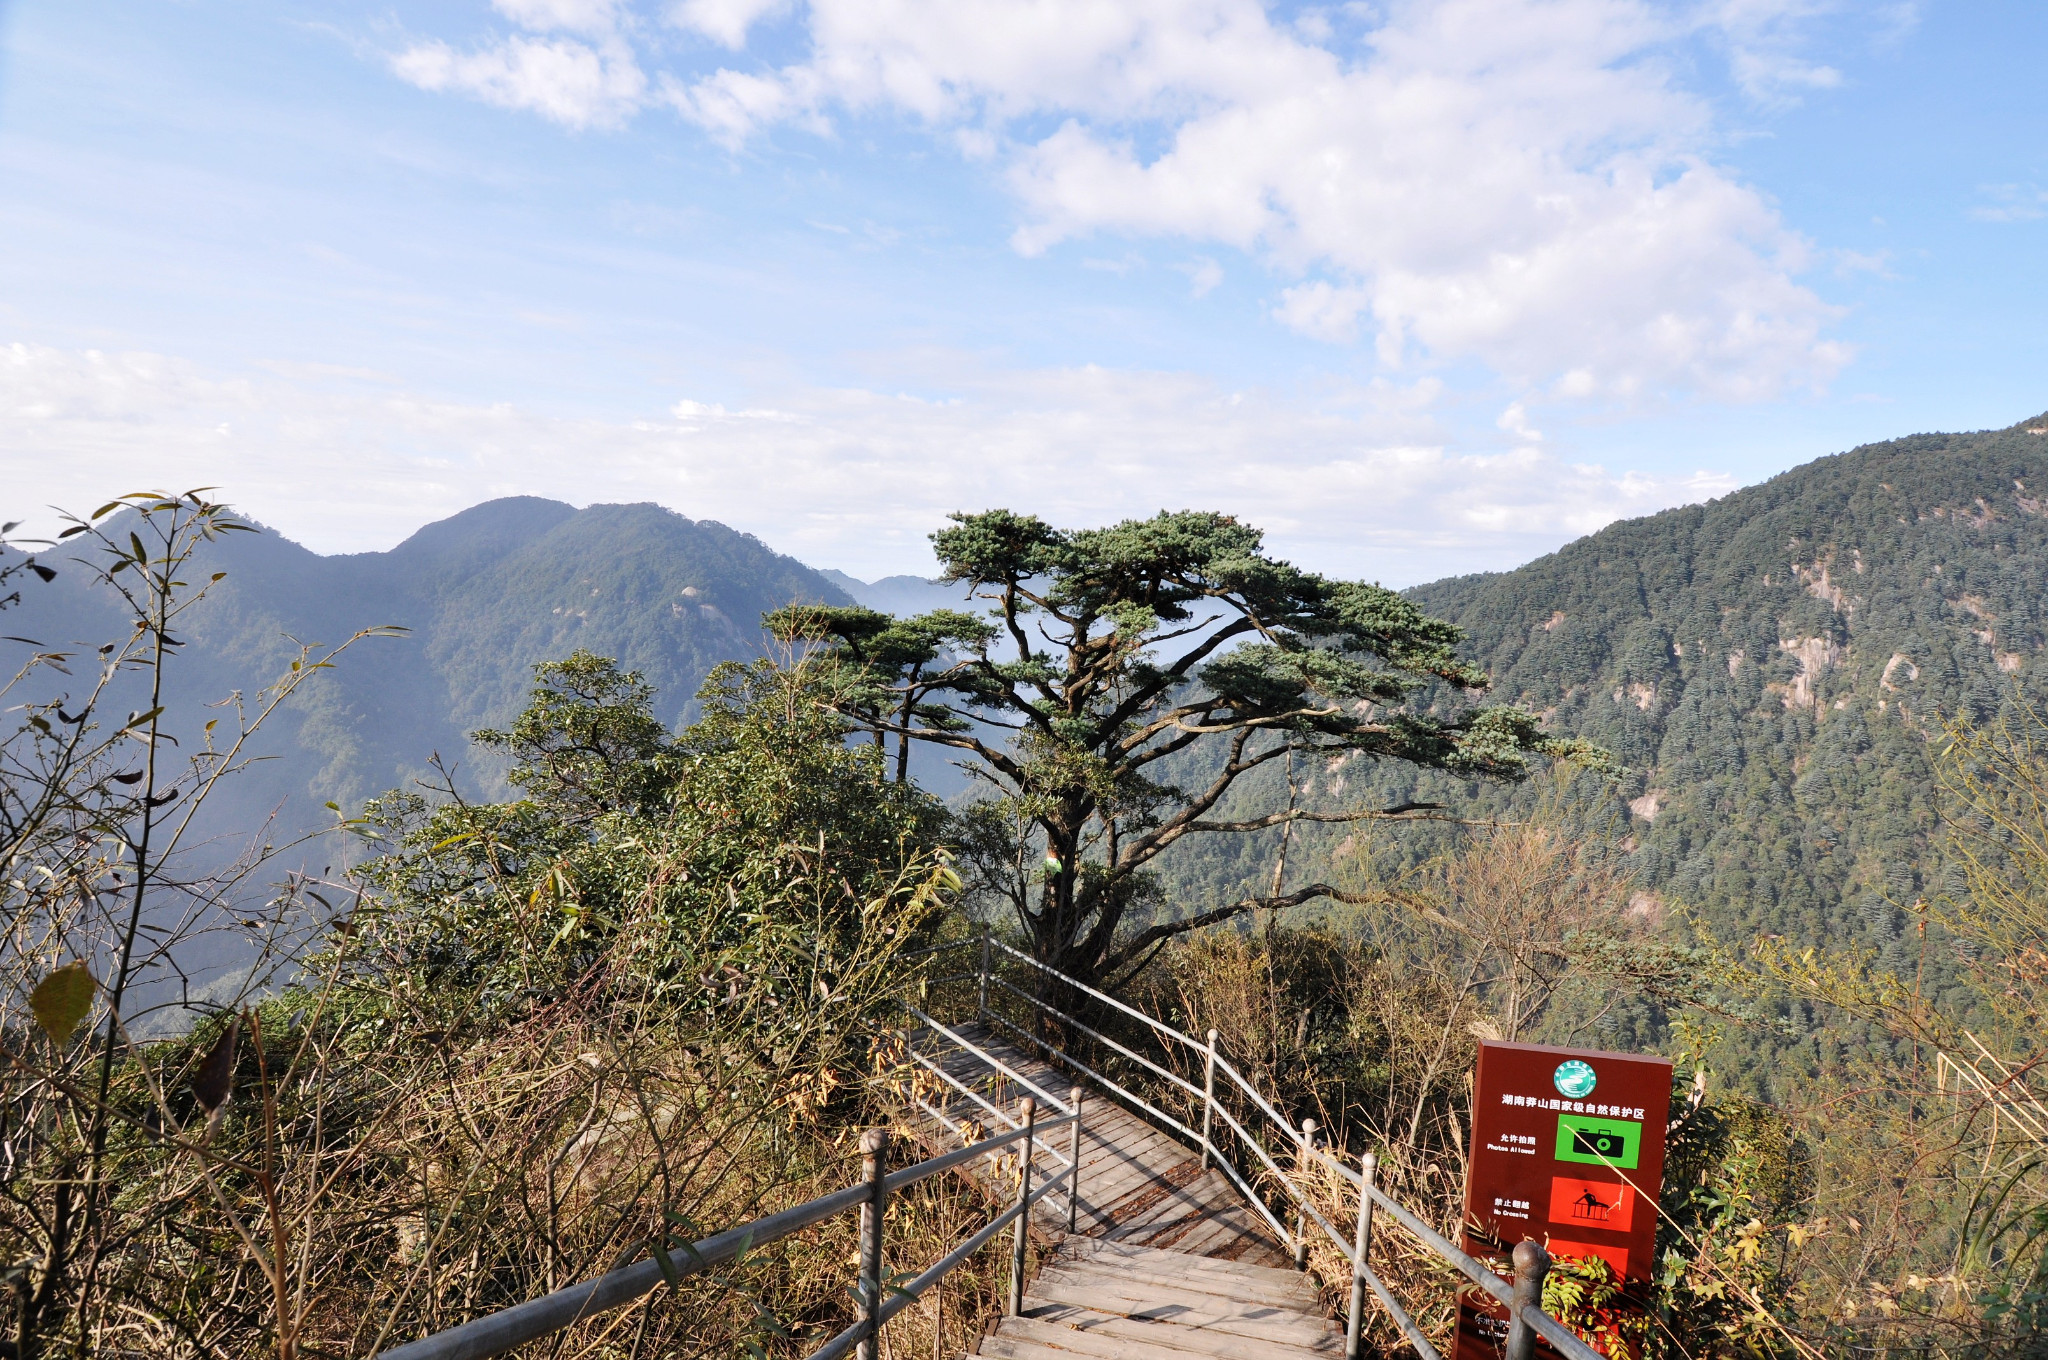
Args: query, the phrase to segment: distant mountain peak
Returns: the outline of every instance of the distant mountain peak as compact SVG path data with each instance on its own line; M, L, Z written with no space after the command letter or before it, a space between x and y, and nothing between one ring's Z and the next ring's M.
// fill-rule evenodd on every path
M513 496L486 501L420 528L385 555L412 570L457 570L465 573L480 569L544 535L579 513L574 506L561 502L534 496Z
M861 605L901 617L913 616L941 609L973 609L967 586L907 574L888 576L869 583L837 569L819 569L819 574L837 586Z

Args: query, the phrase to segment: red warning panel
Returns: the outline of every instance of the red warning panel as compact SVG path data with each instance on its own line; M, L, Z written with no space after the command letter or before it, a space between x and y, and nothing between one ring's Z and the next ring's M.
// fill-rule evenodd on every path
M1567 1231L1580 1227L1591 1227L1611 1232L1629 1233L1637 1195L1631 1184L1553 1176L1550 1187L1548 1225L1551 1232ZM1626 1263L1617 1267L1625 1273Z
M1672 1066L1660 1057L1484 1041L1476 1074L1463 1247L1510 1277L1509 1252L1523 1239L1543 1243L1554 1259L1598 1257L1629 1282L1644 1284L1651 1280ZM1484 1295L1470 1290L1461 1300L1456 1360L1499 1360L1507 1332L1506 1312ZM1539 1355L1554 1354L1539 1340Z

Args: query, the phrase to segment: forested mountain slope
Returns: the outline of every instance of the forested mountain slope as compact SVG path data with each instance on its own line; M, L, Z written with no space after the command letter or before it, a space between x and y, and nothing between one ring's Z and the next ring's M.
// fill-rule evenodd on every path
M1777 932L1804 943L1871 948L1902 975L1919 967L1917 937L1900 906L1941 885L1929 746L1945 716L1991 717L2023 687L2048 698L2042 676L2048 631L2048 437L2048 416L1995 432L1915 436L1829 456L1713 502L1616 524L1514 571L1443 580L1409 592L1421 605L1467 630L1466 654L1493 675L1492 700L1524 703L1553 730L1602 743L1629 768L1611 800L1568 799L1590 829L1605 819L1639 870L1643 912L1685 905L1726 940ZM1523 815L1549 791L1538 785L1507 789L1352 764L1297 773L1301 797L1328 807L1436 800L1461 813ZM1191 907L1266 885L1277 843L1267 834L1227 854L1176 863L1173 895ZM1289 875L1323 872L1342 832L1305 838Z
M704 675L721 660L760 654L762 613L796 600L851 603L841 591L813 570L720 523L691 520L652 504L571 506L534 497L494 500L425 527L388 552L322 557L270 532L231 535L209 549L200 569L228 573L191 615L183 652L172 664L173 710L195 726L208 715L190 707L240 691L251 698L297 655L297 641L333 645L361 628L396 624L404 635L366 640L299 694L257 745L268 759L235 785L215 815L223 826L252 827L282 802L287 823L302 825L329 799L351 809L363 799L426 774L434 754L459 765L469 793L492 793L502 771L479 765L467 733L510 720L524 705L535 665L583 647L645 672L663 722L682 722ZM47 586L32 582L4 617L5 631L54 645L118 637L126 625L105 591L88 591L75 540L43 558L60 572ZM23 644L0 641L0 658L12 668Z

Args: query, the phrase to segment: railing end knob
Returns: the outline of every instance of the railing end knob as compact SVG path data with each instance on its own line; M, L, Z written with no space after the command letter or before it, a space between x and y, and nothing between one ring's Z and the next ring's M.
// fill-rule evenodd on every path
M875 1127L862 1131L859 1142L859 1149L865 1155L877 1155L886 1149L890 1140L889 1130L885 1127Z
M1546 1273L1550 1262L1547 1252L1541 1244L1531 1239L1526 1239L1516 1245L1512 1253L1512 1261L1517 1275L1537 1275Z

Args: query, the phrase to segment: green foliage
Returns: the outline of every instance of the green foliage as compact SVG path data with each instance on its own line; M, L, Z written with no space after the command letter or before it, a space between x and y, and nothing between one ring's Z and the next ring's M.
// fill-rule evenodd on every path
M1341 892L1327 885L1223 905L1180 921L1134 921L1133 909L1153 898L1152 862L1187 837L1248 831L1296 820L1295 809L1240 823L1209 817L1237 780L1281 757L1350 755L1506 779L1522 778L1534 757L1584 754L1544 736L1529 713L1499 708L1421 708L1408 702L1427 685L1473 690L1486 678L1455 655L1461 632L1377 585L1327 580L1265 555L1261 533L1226 515L1180 512L1094 530L1060 531L1031 516L1000 510L961 516L932 538L946 577L991 603L990 622L945 612L890 626L870 611L790 610L770 620L788 638L817 638L867 679L837 710L878 734L931 743L967 752L994 796L969 825L978 897L1010 908L1038 957L1085 978L1113 974L1142 961L1148 948L1192 925ZM1163 763L1195 748L1214 749L1206 786L1184 787L1159 778Z
M563 661L543 663L535 668L540 684L510 731L482 730L472 735L477 744L507 753L514 763L507 781L566 819L588 818L606 813L651 813L667 791L656 760L667 745L668 732L650 711L653 691L637 673L621 673L613 661L579 649Z
M1988 1340L1965 1351L1973 1357L2005 1354L2035 1359L2048 1353L2048 1202L2040 1189L2048 1170L2048 1159L2029 1154L1996 1179L1980 1185L1964 1232L1965 1252L1958 1274L1977 1286L1975 1299Z
M1624 1296L1624 1285L1608 1262L1597 1256L1555 1259L1543 1283L1541 1306L1613 1360L1631 1360L1643 1344L1648 1330L1642 1311Z
M768 613L762 622L770 634L789 645L808 648L825 645L841 665L844 688L838 707L873 732L877 748L885 747L887 734L897 735L895 779L908 782L913 723L934 731L958 734L970 731L970 724L930 697L947 689L951 647L986 645L995 631L987 621L959 611L936 610L906 620L866 608L798 604Z
M523 708L532 666L580 650L615 657L652 686L651 712L668 729L694 717L693 695L716 664L764 654L759 615L799 599L844 604L848 599L818 573L721 524L692 520L654 505L595 505L583 509L527 496L489 502L425 527L388 552L319 556L272 532L245 533L203 545L194 561L194 586L216 570L229 574L184 621L185 655L169 689L175 736L189 748L199 738L200 706L235 691L253 695L290 664L301 641L334 643L371 626L401 625L407 635L376 643L376 664L331 674L277 713L259 746L266 760L216 799L209 830L235 834L276 815L285 830L327 825L324 803L353 807L382 790L437 780L437 754L466 797L503 798L512 755L501 747L471 747L469 731L506 728ZM34 565L59 572L49 588L24 590L5 631L46 640L119 635L131 620L58 550L38 552ZM0 551L1 599L30 575L23 556Z
M1253 773L1218 814L1239 820L1294 799L1316 812L1433 803L1471 817L1528 821L1548 799L1573 835L1623 843L1648 917L1699 926L1710 944L1732 954L1769 935L1791 952L1866 957L1871 970L1965 1013L1978 992L1958 951L1924 941L1914 903L1940 901L1956 860L1943 830L1934 763L1952 716L1983 723L2013 717L2016 687L2032 684L2048 643L2047 441L2016 428L1975 434L1914 436L1822 459L1710 503L1616 524L1513 571L1444 580L1407 592L1413 605L1465 630L1461 657L1491 677L1490 698L1542 716L1544 731L1609 750L1623 771L1615 785L1580 779L1567 788L1489 783L1392 762L1332 761ZM1910 1053L1885 1030L1860 1021L1841 1024L1779 997L1770 1028L1750 1032L1718 1058L1727 1077L1755 1097L1783 1104L1816 1079L1843 1077L1857 1055ZM1193 902L1260 890L1279 850L1277 828L1233 844L1187 840L1157 864L1169 898ZM1334 873L1350 850L1350 828L1296 827L1288 862L1302 878ZM1615 1015L1614 1042L1660 1043L1666 1023L1652 1007L1632 1006ZM1451 831L1419 826L1402 837L1398 854L1413 866L1443 851ZM1186 787L1210 777L1216 761L1187 759L1162 776ZM1446 685L1420 702L1452 703L1458 694Z
M509 732L480 734L515 754L511 780L529 795L516 803L480 805L394 793L371 804L366 822L386 852L361 869L367 891L335 953L387 989L398 975L470 1016L529 1012L597 979L640 996L716 1010L740 994L769 1006L841 997L851 962L926 931L954 882L938 840L942 811L916 788L889 780L873 747L848 747L845 726L829 712L834 671L816 664L728 663L714 669L699 696L705 716L672 740L651 717L646 683L608 660L581 653L540 667L532 703Z
M1815 1172L1814 1158L1783 1111L1732 1093L1707 1097L1704 1071L1690 1089L1682 1079L1674 1089L1672 1108L1680 1113L1669 1136L1657 1238L1656 1335L1659 1352L1679 1356L1735 1350L1750 1355L1798 1354L1790 1336L1803 1323L1807 1293L1798 1268L1799 1250L1817 1230L1804 1221L1811 1207Z
M939 927L959 888L938 837L944 817L831 714L839 672L828 664L726 664L701 691L702 719L673 736L653 716L644 678L587 652L539 667L531 704L495 741L524 796L498 805L394 793L347 825L382 851L352 877L359 896L280 995L219 1010L182 1035L141 1043L121 1028L116 998L154 949L119 877L139 863L164 873L130 823L149 814L147 797L113 793L95 840L73 819L20 848L69 876L25 871L43 897L14 903L15 965L0 972L11 1160L0 1168L0 1238L11 1245L3 1304L11 1354L130 1353L173 1356L366 1354L591 1276L658 1246L673 1259L703 1224L740 1223L844 1184L844 1142L879 1113L868 1090L903 988L920 985L932 956L907 957ZM800 1356L848 1321L842 1290L852 1222L838 1219L755 1258L659 1292L632 1322L650 1354L701 1344ZM894 1239L929 1258L963 1234L961 1196L935 1184L891 1207L923 1218ZM610 1354L609 1316L562 1340L568 1354ZM108 993L106 1033L66 1043L99 991ZM89 794L123 766L98 756L66 787ZM63 951L83 944L94 964L56 966ZM275 910L301 918L296 895Z
M9 1155L0 1164L0 1348L13 1357L94 1353L110 1345L136 1346L137 1317L163 1317L191 1282L157 1262L195 1188L182 1167L174 1190L161 1146L167 1107L148 1090L146 1036L170 1006L191 1000L166 984L189 981L188 962L231 928L283 949L312 895L302 875L273 887L262 878L293 840L245 831L229 849L198 828L217 792L246 774L258 729L313 676L330 670L344 648L293 647L271 682L193 713L182 685L195 617L225 577L203 561L226 538L250 527L204 492L127 494L68 524L46 556L62 553L63 571L29 559L0 562L0 579L24 578L0 603L15 628L64 594L93 600L110 616L104 642L47 643L12 633L6 641L26 648L0 686L7 723L0 731L0 1042L0 1100ZM274 978L275 954L218 985L230 997Z

